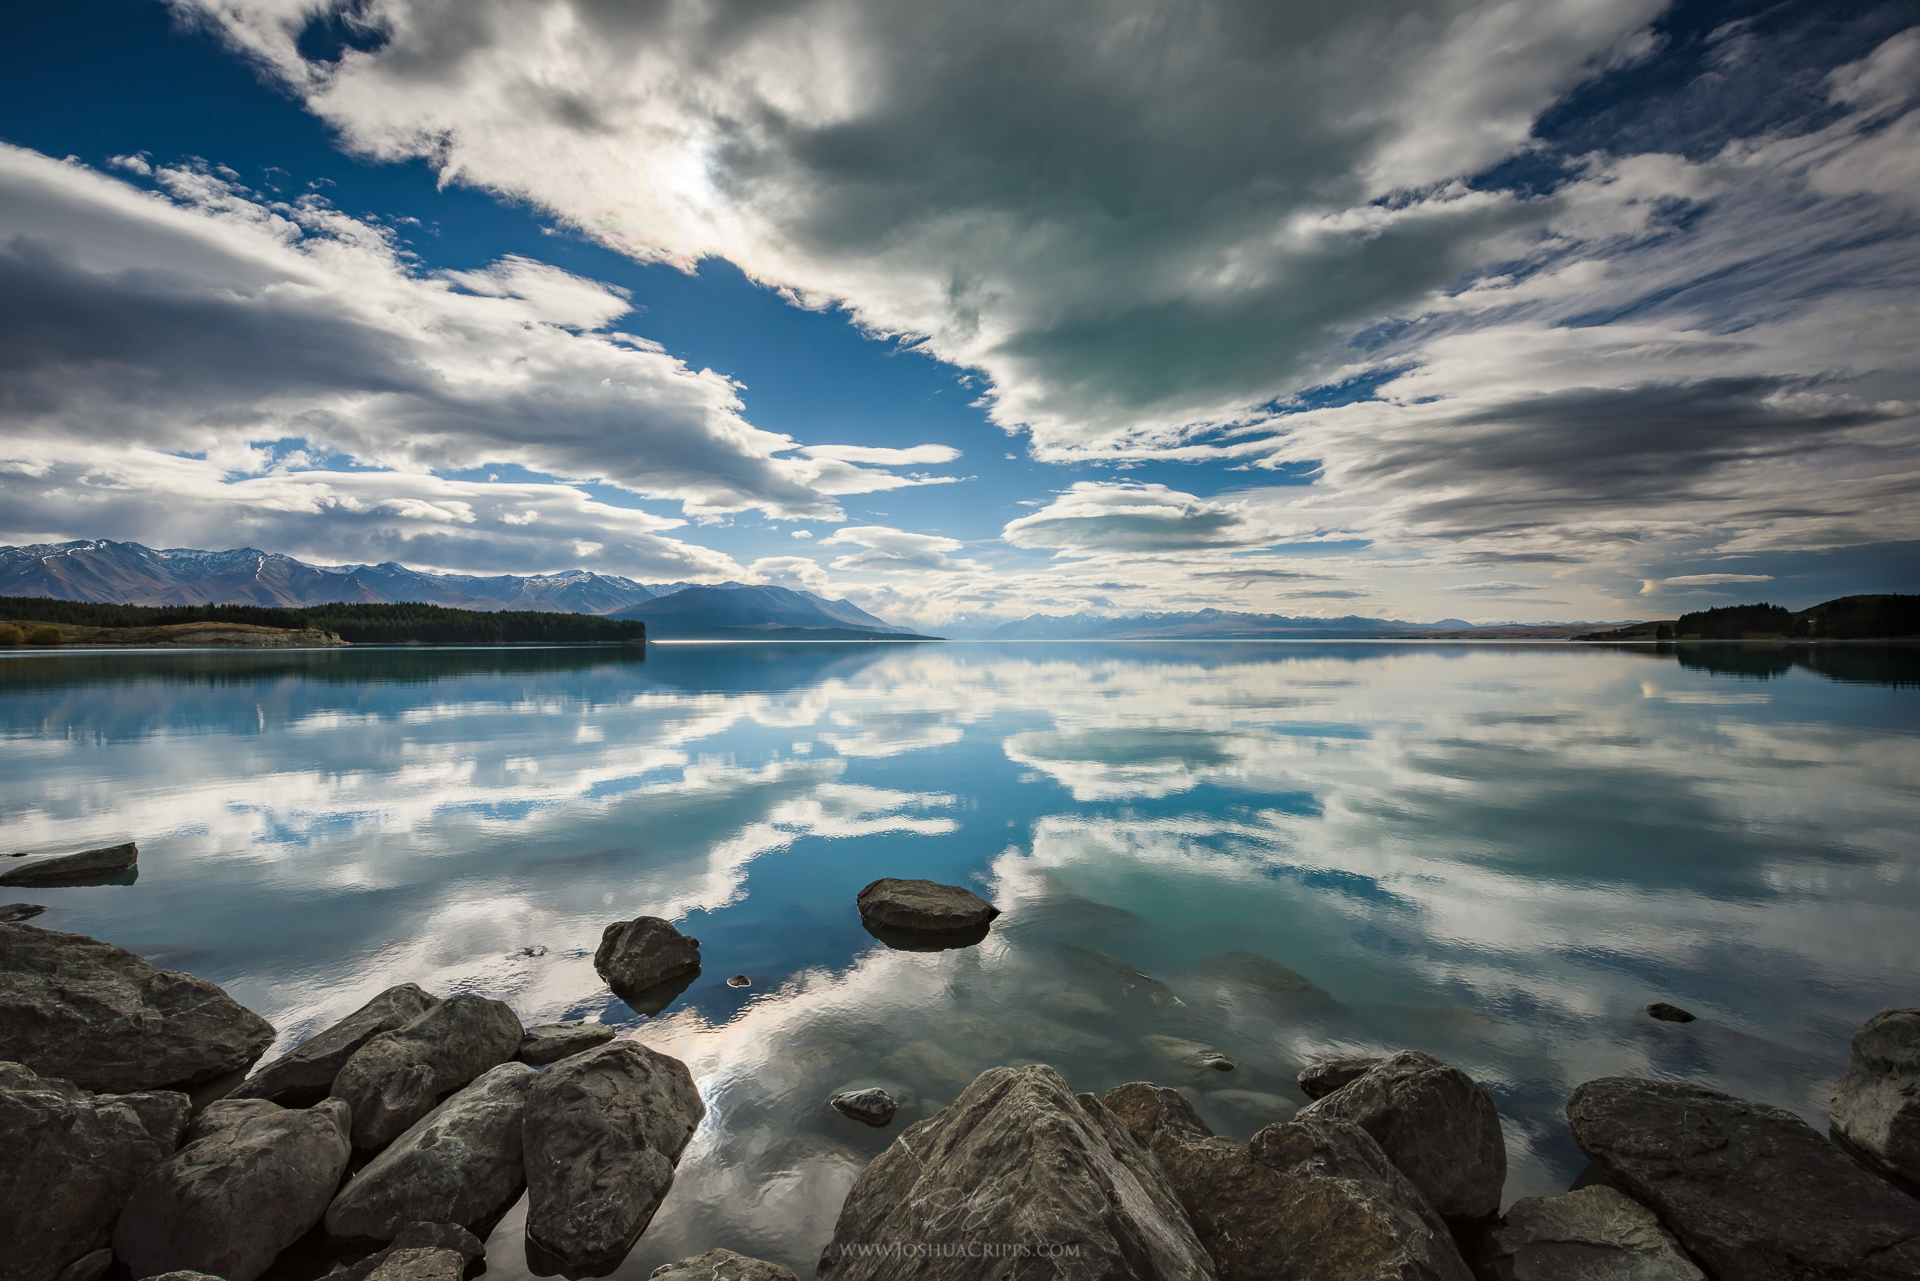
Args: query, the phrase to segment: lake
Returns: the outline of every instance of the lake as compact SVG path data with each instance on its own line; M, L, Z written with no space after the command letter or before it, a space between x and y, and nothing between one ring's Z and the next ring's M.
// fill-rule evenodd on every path
M709 1107L662 1211L617 1276L721 1245L811 1273L852 1179L903 1127L941 1107L986 1066L1044 1060L1082 1091L1144 1078L1187 1088L1216 1131L1243 1138L1302 1103L1294 1073L1316 1057L1424 1048L1481 1079L1503 1112L1511 1166L1506 1198L1561 1192L1586 1164L1566 1133L1562 1103L1579 1081L1616 1073L1684 1077L1792 1109L1820 1127L1854 1027L1883 1006L1920 1004L1920 658L1914 649L1120 642L1103 644L655 645L640 649L405 649L264 653L80 653L0 656L0 796L10 849L75 848L137 838L142 862L132 885L2 892L50 907L34 924L88 934L217 982L280 1029L275 1055L399 981L505 999L526 1022L598 1018L689 1062ZM892 951L861 928L854 895L882 875L969 884L1005 912L979 946L935 952ZM604 925L641 914L668 917L702 941L704 972L661 1014L640 1016L609 993L590 963ZM826 1108L831 1093L882 1084L904 1102L891 1128L873 1131ZM518 1207L489 1240L489 1277L526 1277ZM1230 1074L1186 1062L1191 1044L1231 1056ZM1691 1025L1648 1019L1654 1000L1692 1010Z

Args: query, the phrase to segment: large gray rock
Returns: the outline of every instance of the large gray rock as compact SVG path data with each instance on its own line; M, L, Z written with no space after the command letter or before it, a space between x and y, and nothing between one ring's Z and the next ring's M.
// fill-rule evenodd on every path
M1920 1009L1886 1009L1867 1021L1853 1036L1849 1071L1836 1086L1832 1099L1831 1124L1840 1135L1880 1168L1912 1182L1920 1183Z
M306 1107L326 1097L341 1069L366 1042L383 1032L400 1029L440 1003L437 999L411 982L388 988L351 1014L260 1069L227 1096L238 1099L268 1099L287 1107Z
M457 1224L479 1235L520 1193L524 1185L522 1131L529 1090L541 1073L528 1065L510 1062L492 1068L404 1133L354 1177L325 1210L326 1231L338 1237L391 1241L410 1224L422 1222Z
M0 907L0 922L21 922L43 914L47 909L42 905L26 903L12 903Z
M1198 1238L1225 1281L1468 1281L1469 1273L1445 1225L1410 1181L1393 1166L1368 1134L1344 1119L1281 1123L1263 1128L1249 1145L1213 1136L1183 1095L1150 1083L1130 1083L1110 1091L1103 1102L1147 1144L1174 1188Z
M398 1251L431 1248L451 1250L460 1257L463 1267L485 1256L484 1244L474 1234L455 1224L416 1222L404 1226L386 1247L342 1269L329 1274L326 1281L365 1281Z
M0 873L0 886L30 886L57 885L113 876L133 868L137 864L138 851L135 842L63 855L33 857Z
M1296 1122L1336 1116L1354 1122L1373 1137L1392 1163L1415 1185L1444 1219L1456 1222L1484 1221L1498 1212L1508 1165L1498 1113L1490 1095L1467 1075L1436 1058L1418 1051L1403 1051L1384 1059L1360 1076L1296 1113Z
M798 1281L794 1273L785 1267L768 1262L743 1256L727 1249L714 1249L703 1254L660 1266L650 1274L650 1281Z
M527 1029L516 1056L519 1061L536 1066L545 1066L604 1044L616 1036L615 1028L601 1024L582 1021L567 1021Z
M218 986L193 976L157 968L127 950L84 936L0 922L0 1058L22 1063L43 1075L61 1078L89 1091L120 1092L191 1087L247 1068L271 1044L274 1034L271 1024L233 1001Z
M143 1095L93 1095L63 1080L41 1076L19 1063L0 1062L0 1242L0 1281L49 1281L107 1246L114 1221L141 1176L175 1150L188 1123L191 1107L186 1094L156 1092Z
M1213 1281L1215 1269L1196 1237L1165 1173L1124 1122L1092 1095L1076 1095L1051 1067L992 1068L975 1079L952 1105L906 1130L855 1180L816 1275L831 1281L935 1281L1042 1276L1071 1281ZM982 1256L980 1242L1010 1248ZM1059 1246L1075 1247L1072 1256L1045 1252ZM1040 1248L1023 1257L1018 1247Z
M617 921L607 925L593 961L596 970L618 996L639 995L687 975L699 972L701 962L698 939L685 935L663 918L644 916L628 921Z
M1848 1278L1854 1281L1910 1281L1920 1274L1920 1204L1854 1163L1844 1152L1791 1113L1686 1083L1619 1078L1590 1081L1575 1089L1568 1105L1569 1123L1576 1143L1620 1190L1653 1210L1716 1281L1800 1281Z
M212 1101L193 1117L181 1142L184 1146L244 1124L260 1117L277 1115L285 1110L282 1106L269 1100L259 1099L236 1100L229 1098Z
M311 1109L253 1114L195 1141L149 1171L134 1189L113 1231L113 1250L137 1277L184 1269L205 1272L234 1281L254 1281L283 1250L319 1222L350 1159L348 1107L340 1100L325 1100Z
M529 1093L525 1131L525 1163L528 1188L527 1236L568 1271L598 1270L623 1258L650 1222L672 1182L676 1162L706 1111L686 1064L632 1041L618 1041L559 1062L544 1072Z
M857 894L856 904L864 923L875 930L938 934L962 933L983 928L999 915L999 910L972 891L927 880L883 878L869 884Z
M369 1281L461 1281L466 1261L454 1250L435 1247L416 1247L392 1251L384 1257L378 1267L369 1274Z
M1485 1236L1480 1257L1482 1274L1499 1281L1706 1281L1699 1268L1688 1259L1654 1213L1609 1186L1594 1185L1558 1197L1519 1199L1506 1213L1503 1224Z
M332 1084L331 1095L347 1100L353 1110L353 1145L364 1150L378 1150L432 1111L437 1101L467 1085L483 1072L514 1057L525 1033L517 1017L506 1003L464 993L435 1005L397 1030L376 1034L351 1055Z

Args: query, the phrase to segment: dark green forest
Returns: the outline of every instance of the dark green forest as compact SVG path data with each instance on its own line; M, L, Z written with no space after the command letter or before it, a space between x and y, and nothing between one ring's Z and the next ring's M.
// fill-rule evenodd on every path
M1765 603L1724 607L1684 614L1671 627L1678 637L1697 636L1703 639L1738 639L1750 635L1834 640L1896 638L1920 635L1920 595L1876 594L1838 598L1792 614L1782 606Z
M331 604L292 609L244 605L148 606L108 604L27 597L0 597L0 619L27 620L104 628L148 627L207 622L331 632L354 644L635 643L645 640L644 622L608 619L589 615L532 611L478 612L417 603L371 604Z

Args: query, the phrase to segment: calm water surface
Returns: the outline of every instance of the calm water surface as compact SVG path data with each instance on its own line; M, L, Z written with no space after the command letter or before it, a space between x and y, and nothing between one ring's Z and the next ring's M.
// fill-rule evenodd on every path
M0 800L11 848L40 850L138 838L142 865L134 885L7 892L51 907L35 924L90 934L217 982L280 1028L278 1053L398 981L503 998L528 1022L597 1018L689 1062L710 1108L662 1212L618 1275L721 1245L811 1271L851 1180L900 1128L950 1101L977 1071L997 1063L1051 1062L1081 1091L1144 1078L1187 1087L1217 1131L1243 1137L1301 1104L1293 1074L1315 1056L1425 1048L1477 1075L1500 1103L1512 1163L1507 1198L1563 1191L1582 1165L1560 1110L1573 1084L1609 1072L1685 1076L1794 1109L1820 1126L1853 1027L1882 1006L1920 1004L1920 664L1911 650L1607 650L1582 646L1120 645L653 646L644 653L575 649L0 657ZM885 875L970 883L1005 911L982 946L930 954L889 950L861 929L853 895ZM663 1014L645 1019L611 996L590 965L603 925L641 913L669 917L703 941L705 971ZM873 1132L824 1108L832 1092L879 1083L907 1102L893 1128ZM488 1276L525 1277L518 1207L492 1235ZM1236 1058L1232 1074L1184 1066L1167 1037ZM1658 1024L1638 1012L1660 999L1701 1015L1692 1025Z

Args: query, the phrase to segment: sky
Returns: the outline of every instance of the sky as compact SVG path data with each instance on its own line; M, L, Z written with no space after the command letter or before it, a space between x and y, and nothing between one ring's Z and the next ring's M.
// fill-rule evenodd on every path
M1030 615L1202 610L1486 621L1649 618L1761 598L1800 608L1846 593L1920 590L1920 26L1908 4L1450 0L919 5L853 0L74 0L10 12L0 51L0 544L115 538L160 547L257 547L328 565L392 561L435 571L541 573L583 568L649 581L764 582L845 598L901 624L961 628Z

